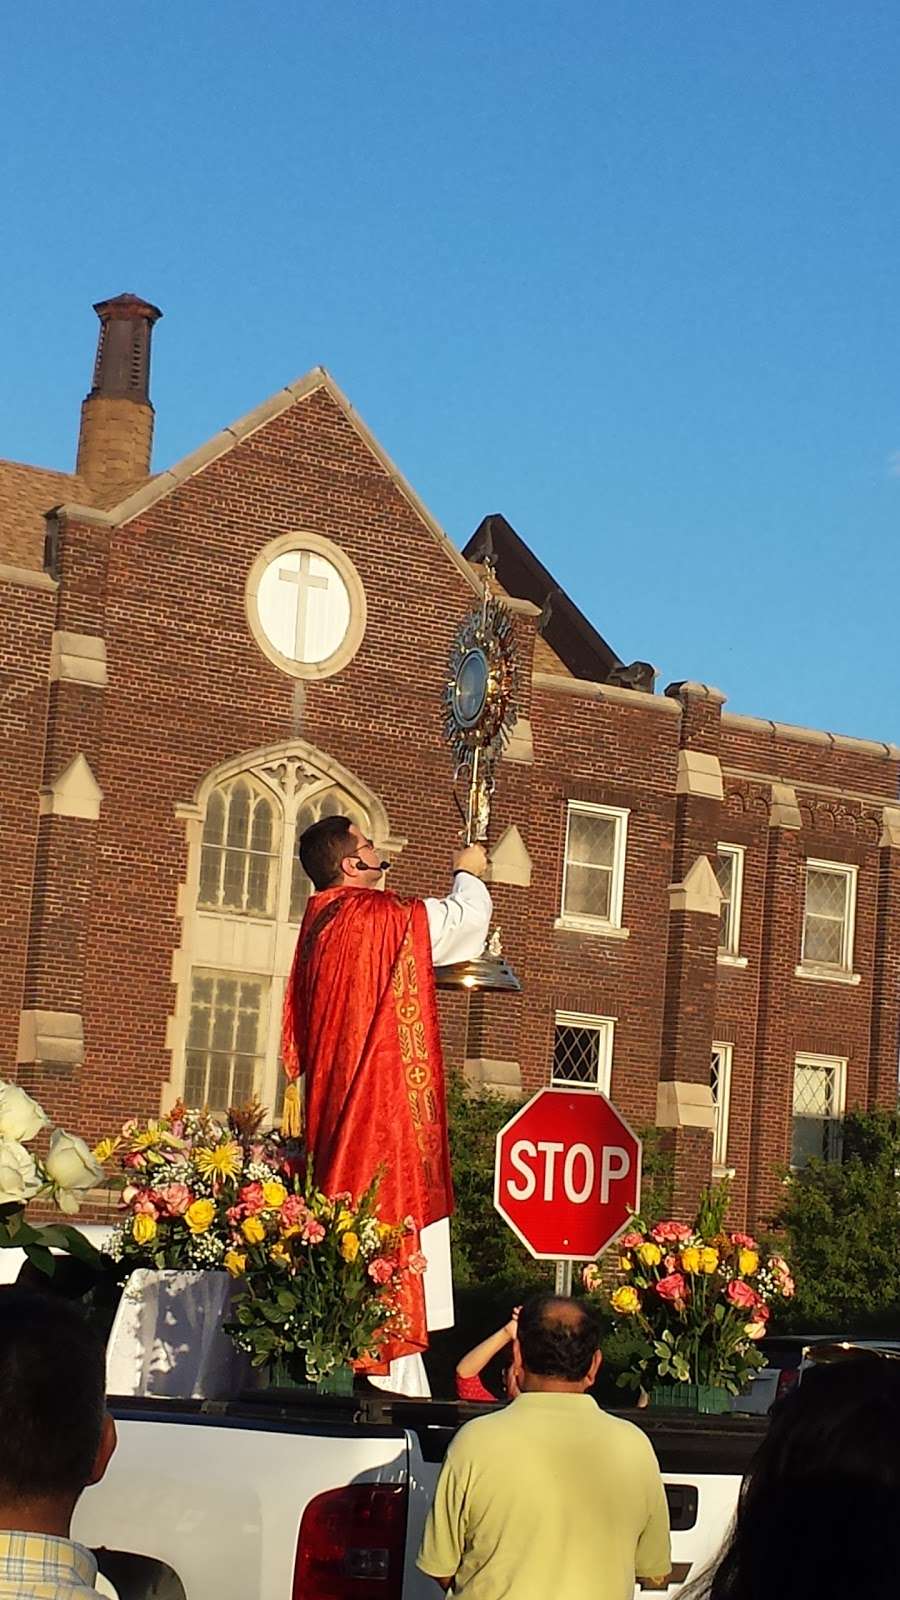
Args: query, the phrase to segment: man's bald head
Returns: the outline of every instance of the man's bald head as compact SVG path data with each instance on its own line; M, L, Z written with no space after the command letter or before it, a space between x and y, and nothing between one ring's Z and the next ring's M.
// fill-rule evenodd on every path
M532 1296L523 1306L518 1321L518 1341L523 1365L528 1373L540 1378L547 1378L569 1383L579 1383L587 1378L600 1346L599 1323L593 1311L585 1302L549 1294Z

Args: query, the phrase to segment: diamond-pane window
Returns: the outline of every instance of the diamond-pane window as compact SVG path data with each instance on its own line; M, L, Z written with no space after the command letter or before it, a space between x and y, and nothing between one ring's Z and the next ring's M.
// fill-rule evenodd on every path
M846 1062L842 1060L812 1056L797 1056L794 1068L791 1163L794 1168L803 1167L814 1157L830 1161L840 1160Z
M579 802L569 802L567 820L562 900L562 919L578 925L602 924L618 928L621 924L627 818L627 811Z
M853 930L856 870L852 866L810 861L807 865L802 957L804 963L849 971L852 966Z
M258 1075L263 1059L269 981L259 977L195 970L192 979L191 1006L186 1045L184 1099L188 1105L223 1113L232 1105L247 1104L259 1090Z
M614 1022L611 1018L592 1017L569 1013L558 1013L556 1018L552 1072L551 1079L553 1085L582 1088L609 1092Z
M712 1046L710 1077L710 1084L715 1110L712 1160L715 1168L724 1168L727 1164L728 1134L732 1058L732 1045L719 1043Z
M715 867L716 877L723 898L720 907L719 948L720 953L735 955L739 954L741 907L744 851L741 846L719 844Z

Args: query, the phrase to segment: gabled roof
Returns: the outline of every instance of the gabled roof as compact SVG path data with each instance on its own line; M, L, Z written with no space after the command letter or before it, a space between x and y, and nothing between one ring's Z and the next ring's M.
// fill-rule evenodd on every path
M109 494L100 498L76 475L48 472L12 463L0 463L0 559L15 565L42 566L45 513L57 507L72 518L117 528L136 518L285 411L322 389L327 392L468 585L478 592L478 582L469 565L326 370L318 366L296 382L285 387L242 418L217 433L208 442L170 468L150 478L111 504ZM9 526L16 529L15 545L10 534L9 553L4 556L4 510L9 502ZM4 496L3 467L9 468L8 487Z
M481 563L488 555L493 557L499 582L509 595L532 602L542 613L538 628L544 642L575 678L600 683L616 680L626 686L652 691L654 672L648 663L636 663L627 669L607 641L602 637L508 522L500 513L484 518L464 549L464 555L473 563Z

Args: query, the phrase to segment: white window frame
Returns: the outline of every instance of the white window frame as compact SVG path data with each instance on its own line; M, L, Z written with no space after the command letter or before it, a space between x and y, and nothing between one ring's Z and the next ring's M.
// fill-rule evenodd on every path
M794 1058L794 1068L791 1078L791 1146L793 1146L793 1127L795 1115L793 1103L795 1074L797 1067L835 1068L834 1122L842 1122L846 1109L846 1089L848 1058L805 1052L797 1052ZM794 1164L791 1159L791 1170L799 1170Z
M733 1043L713 1041L712 1052L719 1055L718 1093L714 1100L716 1118L713 1134L712 1162L714 1175L721 1176L728 1170L728 1144L733 1051Z
M854 864L829 861L808 857L804 863L803 907L801 931L801 958L795 974L800 977L821 978L858 984L861 976L853 972L858 867ZM842 876L845 882L845 905L840 963L825 963L807 959L806 952L808 874L810 868Z
M627 930L622 927L622 918L629 809L569 799L567 803L560 910L555 926L591 932L604 932L620 937L627 937ZM566 912L569 845L572 815L586 815L612 818L616 826L610 889L610 915L605 917Z
M611 1092L611 1080L616 1018L563 1011L557 1011L554 1016L554 1036L551 1060L550 1082L552 1087L560 1087L588 1093L601 1092L609 1096ZM558 1027L580 1028L599 1035L597 1071L597 1080L595 1084L576 1083L569 1079L556 1077L554 1069L555 1047L555 1034Z
M730 856L732 860L732 890L727 943L718 945L719 958L740 959L743 883L745 846L720 841L717 845L717 854Z

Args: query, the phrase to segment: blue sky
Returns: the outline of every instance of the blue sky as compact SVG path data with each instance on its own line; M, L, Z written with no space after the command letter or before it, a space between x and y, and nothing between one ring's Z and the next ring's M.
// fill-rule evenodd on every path
M891 3L633 0L351 3L237 4L235 0L82 5L49 0L5 13L0 110L0 351L0 455L69 468L96 337L92 301L131 289L164 308L155 342L156 466L165 466L317 362L327 366L454 539L461 544L485 513L502 510L624 658L652 659L666 681L694 676L722 687L732 709L900 742L896 620L900 556L900 340L898 334L900 11Z

